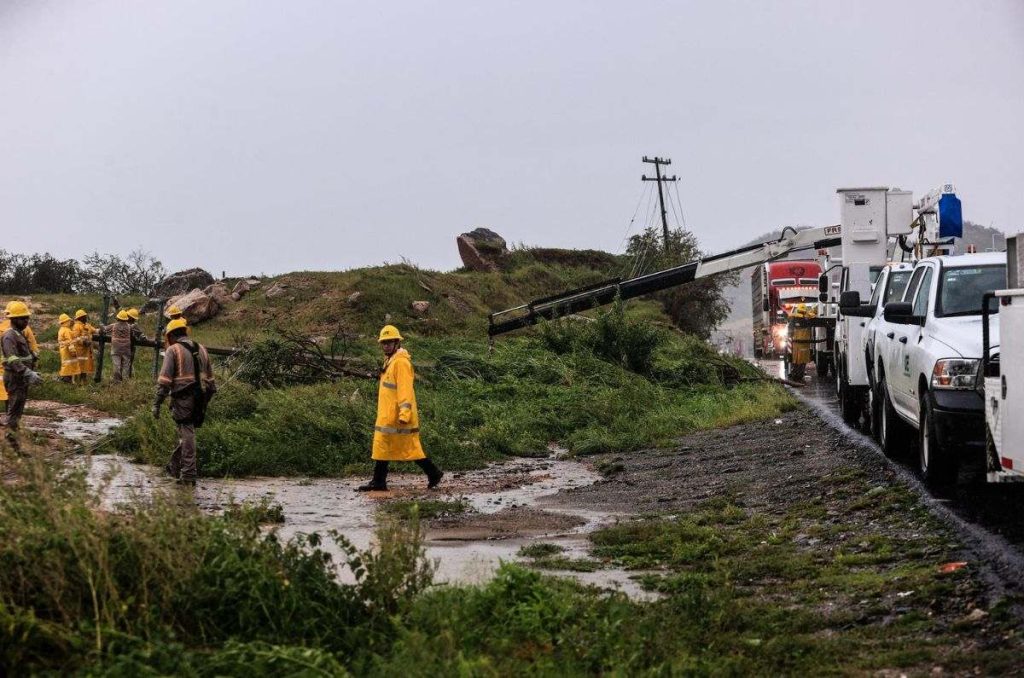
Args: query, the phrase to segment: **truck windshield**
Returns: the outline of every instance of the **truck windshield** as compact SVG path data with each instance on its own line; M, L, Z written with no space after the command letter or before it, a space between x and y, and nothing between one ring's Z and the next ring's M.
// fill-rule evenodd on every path
M1002 265L944 268L939 283L939 291L935 315L941 317L947 316L978 315L982 314L982 297L985 292L1003 289L1006 287L1006 267ZM990 312L998 312L998 305L994 299L990 305Z

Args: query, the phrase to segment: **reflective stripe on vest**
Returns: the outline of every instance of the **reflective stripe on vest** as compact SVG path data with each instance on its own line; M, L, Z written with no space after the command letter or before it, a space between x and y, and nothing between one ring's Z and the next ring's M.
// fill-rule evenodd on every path
M374 425L374 431L387 434L413 434L418 433L420 429L418 427L414 428L400 428L384 426L378 426Z

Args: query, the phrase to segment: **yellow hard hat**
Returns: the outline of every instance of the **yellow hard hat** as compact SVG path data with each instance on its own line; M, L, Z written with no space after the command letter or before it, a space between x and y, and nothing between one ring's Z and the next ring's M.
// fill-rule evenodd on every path
M378 342L382 342L392 340L404 340L396 326L390 325L386 325L381 330L379 335Z
M84 309L80 309L76 311L75 315L75 319L78 319L83 318L88 316L88 314Z
M138 309L132 308L127 310L127 314L131 319L138 320L140 316Z
M59 324L64 325L62 324L68 323L72 321L72 318L65 313L62 313L59 317Z
M165 315L168 317L178 316L182 315L182 311L176 306L171 306L166 310Z
M121 321L125 321L129 320L129 314L124 310L120 310L116 316L117 320Z
M6 318L17 318L30 317L31 313L28 307L24 302L18 301L10 301L6 307Z
M165 330L165 335L168 335L174 331L183 328L187 328L187 321L183 318L177 318L169 322Z

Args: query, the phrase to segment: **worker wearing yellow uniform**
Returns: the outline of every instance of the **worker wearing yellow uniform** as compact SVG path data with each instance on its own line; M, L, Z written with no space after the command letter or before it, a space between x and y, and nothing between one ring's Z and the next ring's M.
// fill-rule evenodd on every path
M88 313L83 309L78 309L75 314L75 321L73 327L73 336L76 342L79 365L79 373L77 380L81 382L87 381L89 375L93 373L95 369L92 338L96 330L88 321Z
M77 350L72 328L73 321L71 317L66 314L61 314L59 321L60 328L57 337L61 364L59 375L60 380L69 383L73 381L80 372Z
M184 313L180 310L177 306L173 305L166 309L165 314L166 318L170 321L176 320L182 318Z
M10 313L12 308L20 310L19 304L24 305L22 302L13 301L7 304L4 315L0 320L0 338L11 326ZM33 355L38 357L39 351L39 346L31 327L26 326L23 333ZM9 396L3 384L3 375L4 371L3 364L0 362L0 399L3 403L4 411L7 411Z
M372 457L375 463L372 481L359 487L357 491L386 491L389 461L413 461L427 474L429 489L437 486L444 474L425 454L420 440L418 411L414 389L415 376L409 352L400 346L403 338L396 327L388 325L381 330L378 341L385 357L379 383L378 404L373 440Z

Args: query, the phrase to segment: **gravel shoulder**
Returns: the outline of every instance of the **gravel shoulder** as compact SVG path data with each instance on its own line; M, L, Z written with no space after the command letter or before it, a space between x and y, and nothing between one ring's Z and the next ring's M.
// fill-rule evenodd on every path
M685 436L673 448L595 457L595 464L607 477L594 485L566 490L557 496L560 504L639 516L593 537L595 556L616 563L661 568L662 576L650 578L648 586L669 591L681 575L707 574L727 582L740 596L762 605L813 614L818 629L808 637L843 639L850 647L844 670L879 672L909 668L911 673L944 671L963 674L1020 673L1022 608L1018 574L1007 568L1020 554L1005 541L979 539L939 501L927 495L902 466L888 461L869 445L826 422L810 409L802 407L778 419ZM991 549L1006 551L1000 563L993 560Z

